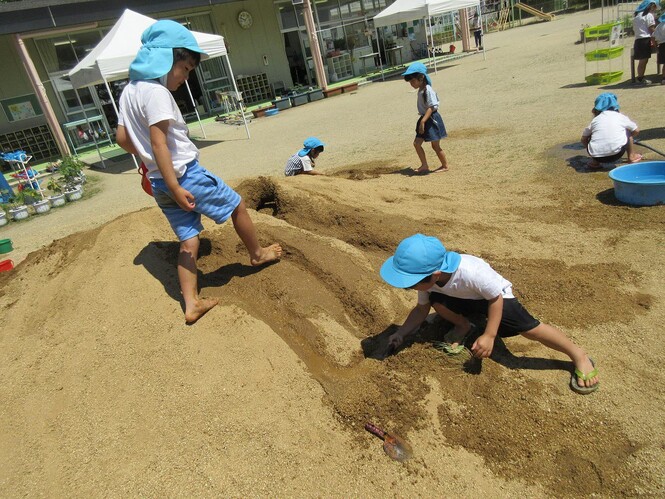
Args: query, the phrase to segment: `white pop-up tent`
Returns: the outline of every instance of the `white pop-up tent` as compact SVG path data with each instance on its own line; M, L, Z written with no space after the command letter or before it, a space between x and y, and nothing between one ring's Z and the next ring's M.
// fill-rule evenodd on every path
M75 66L68 74L70 81L75 89L104 83L110 96L113 95L108 83L115 80L127 78L130 66L141 46L141 34L157 20L130 10L126 9L113 27L94 49ZM239 94L228 57L223 37L219 35L191 31L199 45L211 58L221 56L225 57L230 79L233 84L235 93L239 98ZM200 116L188 85L187 87L200 125ZM248 139L250 137L249 130L243 113L241 111ZM118 112L114 100L110 98L117 114ZM205 138L205 132L201 124L201 129Z
M383 27L407 22L422 19L427 19L430 32L431 32L431 24L428 22L430 17L471 7L478 7L480 4L480 0L397 0L378 14L374 16L374 24L375 28Z

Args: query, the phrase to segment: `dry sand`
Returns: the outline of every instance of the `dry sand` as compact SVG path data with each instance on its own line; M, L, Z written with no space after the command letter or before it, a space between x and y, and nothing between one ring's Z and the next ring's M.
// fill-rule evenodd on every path
M417 163L411 144L416 97L400 79L363 86L355 93L317 102L251 123L252 141L243 140L243 128L208 124L209 140L201 144L203 163L238 188L247 201L263 242L279 241L286 250L281 263L254 270L231 226L206 223L200 262L202 292L223 302L192 327L184 326L175 267L177 244L163 217L143 193L127 162L91 174L97 195L33 220L3 228L0 236L14 239L14 260L24 260L13 272L0 274L0 495L6 497L249 496L574 497L663 496L665 451L663 402L664 244L665 207L631 208L616 202L607 172L587 172L575 147L600 88L583 86L584 64L578 32L581 23L599 24L599 10L486 36L487 61L480 54L455 61L432 76L450 137L443 142L452 171L423 177L407 175L405 169ZM519 297L535 315L564 329L595 358L603 376L600 391L586 397L569 390L571 364L559 354L518 337L499 344L492 359L470 364L443 356L430 343L441 339L447 327L434 319L398 354L382 361L375 355L415 301L414 292L394 290L381 281L377 269L402 238L418 231L440 237L451 249L482 256L513 282ZM665 150L661 86L641 88L620 84L609 86L655 148ZM328 145L317 166L330 176L283 178L282 165L306 135L317 135ZM380 441L362 429L369 420L410 440L416 457L402 465L383 455Z

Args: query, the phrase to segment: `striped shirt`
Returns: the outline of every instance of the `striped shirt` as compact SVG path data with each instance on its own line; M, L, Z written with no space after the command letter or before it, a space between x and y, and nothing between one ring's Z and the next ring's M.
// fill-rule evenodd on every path
M306 172L311 171L314 166L314 162L309 155L302 157L297 153L290 157L286 164L285 169L285 176L292 176Z

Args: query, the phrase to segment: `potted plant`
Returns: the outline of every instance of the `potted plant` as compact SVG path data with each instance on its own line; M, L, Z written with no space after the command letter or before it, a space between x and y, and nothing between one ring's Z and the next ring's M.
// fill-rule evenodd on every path
M294 88L293 88L289 95L293 107L304 104L308 102L308 98L307 91L304 87L299 86Z
M69 190L73 190L73 188L84 183L86 179L82 169L86 164L75 156L65 156L62 160L59 170L60 174L65 185L65 191Z
M0 227L6 225L8 222L7 214L5 210L5 205L3 204L1 205L0 206Z
M10 217L15 221L24 219L28 217L29 215L28 207L25 203L25 194L21 191L15 194L8 204Z
M50 205L48 199L44 199L40 191L31 187L24 187L21 191L25 205L31 205L36 213L44 213L50 211Z
M52 207L56 207L64 205L66 201L65 195L63 192L63 184L57 179L52 176L47 185L47 189L53 193L53 195L49 196L48 199Z
M66 156L63 159L59 169L64 186L64 193L68 201L74 201L80 199L82 195L82 185L85 181L85 175L82 170L85 165L81 160L73 156Z
M291 99L288 97L283 97L279 96L275 100L271 101L275 108L281 111L287 109L291 107Z
M316 88L310 87L308 93L307 92L309 102L320 100L324 98L323 94L323 90L317 87Z

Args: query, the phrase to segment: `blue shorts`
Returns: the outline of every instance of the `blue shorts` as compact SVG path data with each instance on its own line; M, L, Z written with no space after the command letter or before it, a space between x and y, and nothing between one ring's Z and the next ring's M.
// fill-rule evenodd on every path
M196 160L187 165L187 169L184 175L178 179L180 185L194 196L195 207L193 211L185 211L177 204L163 179L151 179L151 183L155 200L166 217L179 240L184 241L197 236L204 229L201 220L201 214L205 215L219 224L226 221L241 202L241 197L218 177L206 170Z
M422 139L426 142L438 141L448 136L447 134L443 120L438 111L433 113L425 123L425 129L423 135L418 132L419 125L422 119L422 115L418 120L416 124L416 138Z

